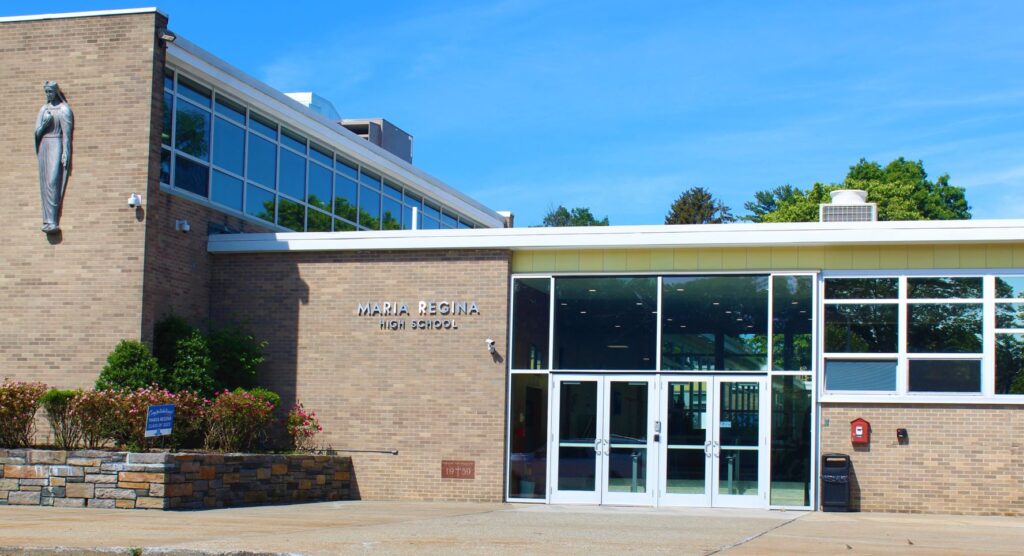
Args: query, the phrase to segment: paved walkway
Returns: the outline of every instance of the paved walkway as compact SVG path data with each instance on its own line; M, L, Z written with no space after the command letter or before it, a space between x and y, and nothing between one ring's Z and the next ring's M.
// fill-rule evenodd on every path
M324 554L355 553L380 554L440 553L445 554L700 554L758 555L767 554L1014 554L1024 553L1024 518L786 512L753 510L671 509L444 503L372 502L338 502L332 503L190 512L157 512L0 506L0 554L99 554L94 550L121 547L120 553L130 554L132 547L147 548L141 553L190 554L234 552ZM53 547L69 547L77 550L47 550Z

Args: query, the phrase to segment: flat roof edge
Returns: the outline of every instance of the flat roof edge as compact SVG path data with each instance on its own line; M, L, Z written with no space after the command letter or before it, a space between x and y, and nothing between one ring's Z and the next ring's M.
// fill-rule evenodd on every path
M383 250L480 249L533 250L578 249L710 248L743 247L787 247L950 244L983 243L1024 243L1024 220L973 222L969 221L898 223L882 226L875 223L829 223L603 227L581 228L534 228L308 233L271 233L211 235L208 241L208 252L217 253Z
M159 13L165 17L169 17L166 13L155 7L143 7L138 8L86 11L45 14L36 14L0 17L0 23L60 19L107 16L127 15L149 13Z

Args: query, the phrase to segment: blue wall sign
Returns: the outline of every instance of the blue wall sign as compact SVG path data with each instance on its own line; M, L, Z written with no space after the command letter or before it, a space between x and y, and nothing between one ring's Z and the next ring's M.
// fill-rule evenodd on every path
M166 436L172 433L175 405L171 404L157 405L148 407L145 437Z

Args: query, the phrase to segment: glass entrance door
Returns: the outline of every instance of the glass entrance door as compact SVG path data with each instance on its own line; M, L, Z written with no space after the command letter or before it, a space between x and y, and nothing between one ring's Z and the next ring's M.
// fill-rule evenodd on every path
M673 505L736 507L767 507L767 394L764 377L671 376L661 378L661 421L665 428L664 441L660 446L662 468L659 473L660 505Z
M552 489L551 503L574 503L640 505L654 505L656 488L651 479L657 455L655 448L656 379L649 376L596 376L577 375L554 377L551 464Z

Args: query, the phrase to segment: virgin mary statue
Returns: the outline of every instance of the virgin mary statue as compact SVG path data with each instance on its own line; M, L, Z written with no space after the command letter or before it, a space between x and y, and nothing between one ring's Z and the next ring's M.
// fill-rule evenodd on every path
M60 210L70 168L73 125L73 113L57 83L53 81L46 81L43 86L47 101L41 108L37 116L35 135L35 146L38 159L43 222L42 231L48 234L59 232Z

